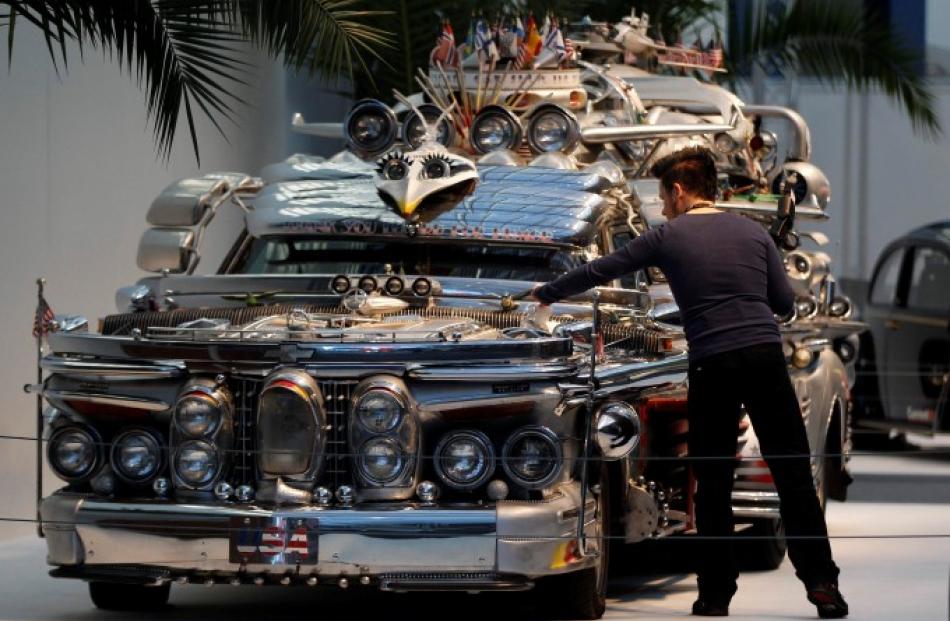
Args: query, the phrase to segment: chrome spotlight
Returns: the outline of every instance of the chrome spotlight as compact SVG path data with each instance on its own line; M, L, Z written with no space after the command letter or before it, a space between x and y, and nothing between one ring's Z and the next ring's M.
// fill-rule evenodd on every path
M470 141L474 150L481 154L504 150L516 151L521 144L523 133L522 126L518 117L505 107L497 105L490 105L482 108L479 113L472 122L470 134Z
M421 147L427 129L426 125L437 123L435 141L448 148L453 146L456 135L455 130L447 116L443 117L443 109L431 103L426 103L419 106L407 113L402 125L402 141L416 150ZM416 109L421 114L423 118L417 114Z
M502 450L503 461L502 466L507 475L515 482L528 489L542 489L556 480L561 471L563 457L561 444L556 434L546 427L533 426L520 429L508 438Z
M393 110L378 100L365 99L356 103L345 118L343 124L345 137L351 150L361 155L375 155L383 152L390 148L395 141L397 133L397 120Z
M540 153L559 151L568 153L576 146L580 138L580 129L576 117L568 110L556 104L549 103L538 106L531 114L526 133L528 143L533 152Z

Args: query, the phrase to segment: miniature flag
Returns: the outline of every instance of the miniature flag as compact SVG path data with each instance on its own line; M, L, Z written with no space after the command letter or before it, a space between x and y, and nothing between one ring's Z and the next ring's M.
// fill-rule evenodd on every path
M446 20L443 24L435 47L430 55L430 65L442 65L448 67L455 67L458 63L458 51L455 44L454 32L449 22Z
M534 58L540 50L542 40L538 32L536 23L533 16L529 16L526 28L526 34L519 48L516 64L516 69L529 69Z
M564 60L566 55L566 48L563 37L558 27L556 20L551 20L550 25L544 38L542 51L534 61L534 67L538 68L549 65L558 64Z
M55 316L53 311L41 293L38 302L34 317L34 321L32 334L35 339L46 335L49 331L49 325Z
M513 24L509 23L499 30L498 37L498 47L502 58L517 58L519 47L519 39L516 28Z
M479 60L483 62L497 61L499 56L497 47L490 29L484 20L479 20L476 26L475 35L475 49L479 56Z

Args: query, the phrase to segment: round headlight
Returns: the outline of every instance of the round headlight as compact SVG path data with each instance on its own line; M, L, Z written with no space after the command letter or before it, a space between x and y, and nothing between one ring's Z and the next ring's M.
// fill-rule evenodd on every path
M367 429L375 433L383 433L394 429L400 422L404 409L402 402L395 396L389 392L381 390L373 390L361 397L356 405L356 415L361 424Z
M404 281L399 276L392 276L385 281L385 289L388 294L395 296L401 294L405 287Z
M850 299L845 296L836 296L828 307L828 314L833 317L842 318L849 316L851 314L852 306Z
M119 435L113 442L112 455L112 466L115 473L121 478L130 482L141 482L148 481L159 472L162 460L162 451L159 441L149 432L142 430L130 430Z
M396 443L389 438L377 437L367 441L360 450L359 464L362 475L371 482L381 484L389 482L397 478L401 473L404 463L402 452Z
M175 470L180 479L189 486L197 487L205 485L214 479L218 470L218 453L210 443L203 441L187 441L178 448L175 458Z
M795 300L795 311L798 318L811 318L817 313L817 303L814 296L808 296L798 296Z
M487 436L477 431L464 431L450 434L442 438L435 451L435 469L440 478L450 486L461 489L475 488L485 482L494 472L495 460L493 449Z
M376 279L372 276L367 275L360 278L358 285L359 289L367 293L372 293L376 291L378 287L378 283Z
M338 275L331 280L331 287L332 291L340 295L347 293L350 289L351 284L349 278L344 275Z
M506 442L503 448L503 469L512 480L521 485L530 489L536 489L545 487L554 481L559 474L562 461L561 445L553 431L543 427L529 427L515 432Z
M426 127L416 110L410 110L403 122L402 133L403 142L415 149L419 148L423 143ZM442 118L437 127L435 141L446 147L451 147L454 141L455 133L447 118ZM424 104L416 108L428 124L433 124L441 118L444 110L433 104Z
M367 99L356 103L350 111L344 121L344 132L350 148L358 153L375 154L380 153L388 149L395 141L397 130L397 121L394 113L388 106L376 100Z
M220 424L222 417L221 401L211 393L198 390L192 390L185 393L178 401L176 405L174 417L175 424L182 433L190 437L212 436Z
M579 139L579 127L575 117L569 112L559 106L548 104L538 109L532 116L527 129L527 139L531 149L538 153L558 151L566 152L571 150L577 143Z
M505 149L516 150L521 144L523 132L520 122L516 116L503 106L491 105L483 108L473 121L470 134L470 141L474 150L482 154Z
M425 278L418 278L413 282L412 287L413 293L418 296L426 296L431 293L432 289L431 281Z
M66 427L55 432L50 439L47 447L49 463L58 476L68 481L72 481L86 478L94 472L98 466L100 454L97 437L89 430L78 427Z

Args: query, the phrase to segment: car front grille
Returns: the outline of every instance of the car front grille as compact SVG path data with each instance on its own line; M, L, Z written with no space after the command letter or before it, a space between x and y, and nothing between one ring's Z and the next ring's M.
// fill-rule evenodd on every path
M328 429L324 468L318 484L334 490L341 485L352 485L347 435L347 429L350 399L353 390L357 384L357 380L319 380L318 384L324 399ZM235 439L231 480L233 485L256 485L256 458L258 449L256 428L258 397L264 381L260 378L234 377L230 384L235 403Z

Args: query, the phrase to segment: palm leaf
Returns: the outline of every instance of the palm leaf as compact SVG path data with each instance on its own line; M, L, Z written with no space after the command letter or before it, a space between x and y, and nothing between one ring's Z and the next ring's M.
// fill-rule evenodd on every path
M363 56L385 42L385 32L360 22L368 12L351 10L352 0L62 0L55 2L38 0L0 0L0 18L8 30L8 46L12 49L15 21L22 17L42 30L53 62L67 60L66 41L76 40L81 54L88 45L112 57L134 77L146 95L146 104L158 152L166 159L170 154L182 109L185 116L196 157L200 166L200 153L195 124L195 108L201 111L224 136L221 120L234 120L234 104L241 102L231 87L242 83L247 64L237 46L248 38L273 55L283 54L287 63L295 68L307 67L311 72L324 71L336 75L364 65Z
M764 3L754 4L754 9L748 12L741 36L730 36L726 58L734 72L747 75L753 65L787 74L804 74L824 82L843 81L848 87L862 90L878 88L902 106L916 130L933 137L941 133L939 120L934 109L934 100L928 84L919 74L920 57L898 40L879 17L865 12L862 4L854 0L838 0L831 2L816 0L798 0L784 13L770 13Z

